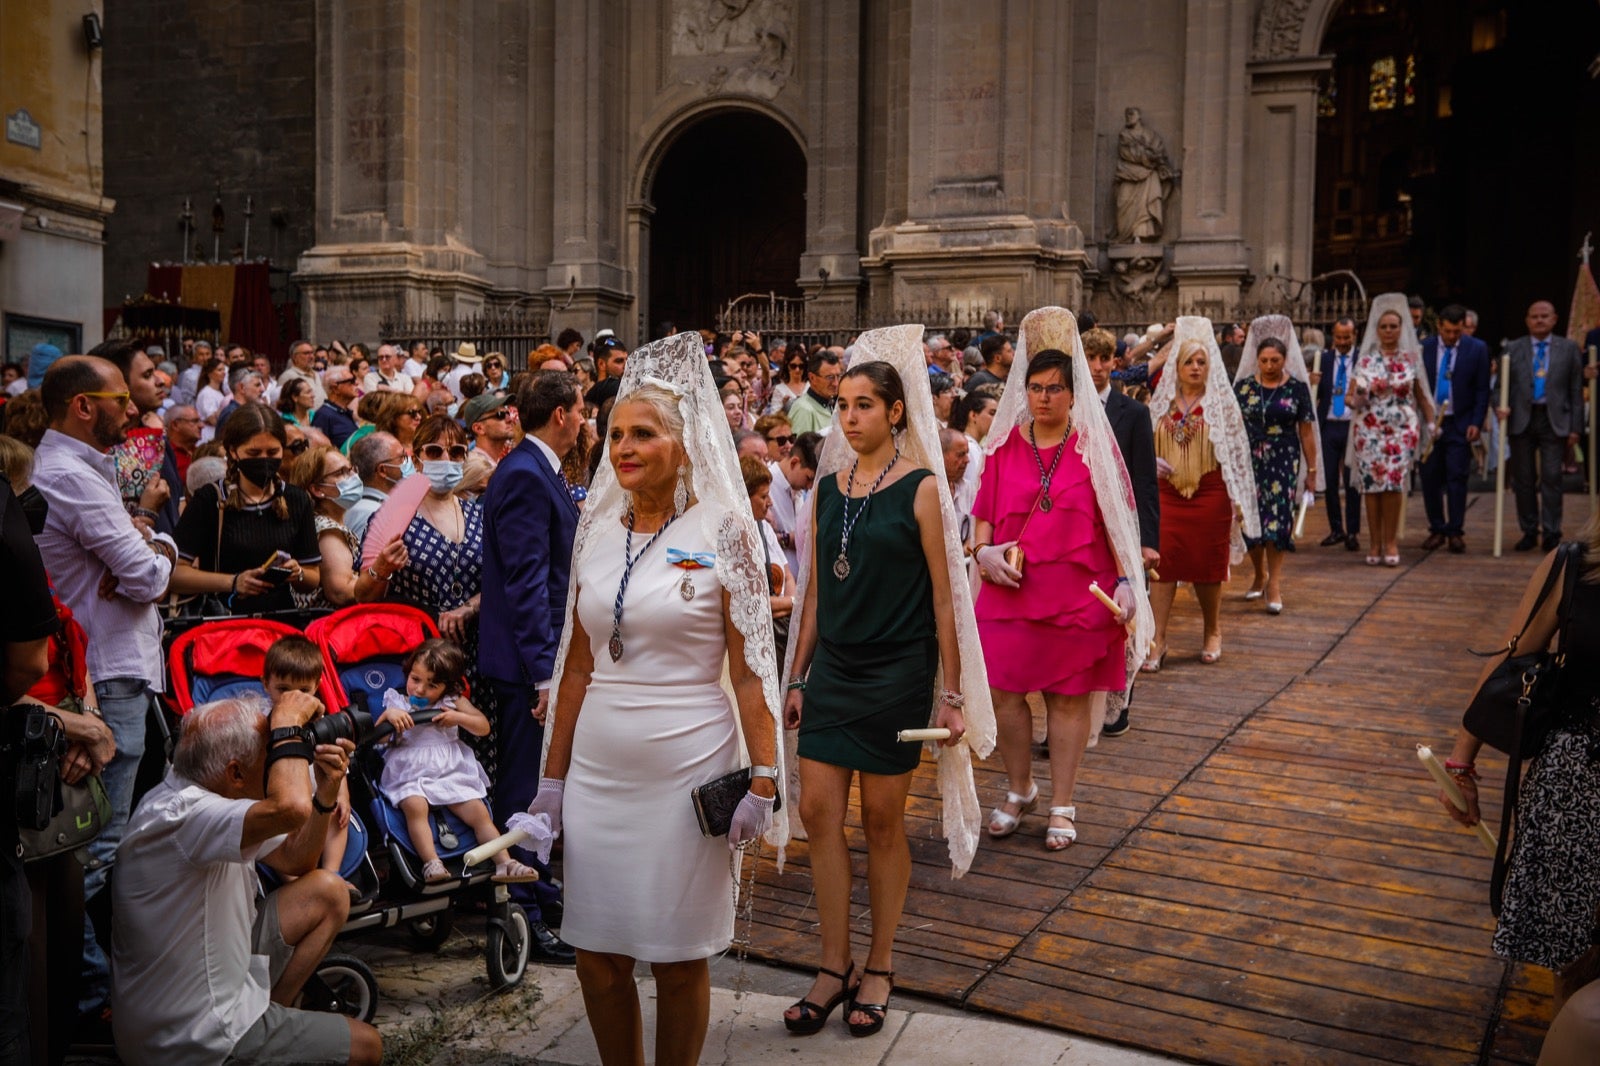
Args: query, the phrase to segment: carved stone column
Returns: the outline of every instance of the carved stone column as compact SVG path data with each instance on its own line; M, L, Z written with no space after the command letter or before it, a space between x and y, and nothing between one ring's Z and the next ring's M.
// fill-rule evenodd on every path
M460 95L472 25L472 8L441 0L317 0L317 243L300 258L295 279L304 296L304 326L309 334L378 340L378 321L386 315L465 315L481 310L488 285L484 260L465 238L472 189L465 168L471 134L461 123L467 103Z
M854 313L862 280L858 247L861 71L860 0L831 0L812 9L820 25L811 29L812 46L806 52L807 107L815 135L807 153L806 250L800 261L799 285L810 299L807 310L823 322Z
M1317 86L1321 75L1332 67L1332 57L1297 57L1251 63L1247 145L1250 159L1257 165L1247 165L1245 179L1246 200L1252 207L1246 232L1258 276L1264 279L1277 275L1304 280L1312 276L1315 168Z
M1232 0L1188 0L1186 14L1185 98L1183 118L1182 197L1171 269L1183 304L1205 301L1236 302L1249 265L1245 236L1245 197L1246 63L1252 26L1248 6Z

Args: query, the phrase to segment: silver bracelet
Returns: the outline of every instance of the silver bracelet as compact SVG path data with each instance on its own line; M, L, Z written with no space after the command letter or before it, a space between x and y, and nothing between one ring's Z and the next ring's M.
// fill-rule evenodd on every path
M963 693L948 689L942 691L941 698L942 702L951 707L958 710L964 708L965 698Z

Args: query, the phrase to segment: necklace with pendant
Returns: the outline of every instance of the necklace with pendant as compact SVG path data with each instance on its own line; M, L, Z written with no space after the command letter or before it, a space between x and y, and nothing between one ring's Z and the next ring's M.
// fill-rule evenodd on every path
M836 579L842 582L848 578L851 572L851 564L848 558L849 543L854 527L866 511L874 494L890 471L897 463L900 457L900 451L897 443L893 458L871 485L862 500L861 506L853 517L850 512L851 497L848 492L854 487L859 463L859 454L852 465L843 500L843 519L840 551L831 567Z
M1203 424L1203 408L1200 400L1195 401L1187 410L1183 408L1180 399L1175 397L1169 412L1169 419L1172 425L1172 440L1181 447L1198 434Z
M608 646L609 653L614 662L619 661L624 653L624 646L621 635L624 596L630 580L633 567L680 515L675 514L665 522L657 532L646 542L637 555L632 554L632 542L635 520L635 513L630 505L627 515L627 537L625 543L625 565L614 604L613 627Z
M1041 480L1041 493L1039 507L1042 512L1050 512L1054 505L1050 494L1053 478L1066 447L1067 438L1071 432L1070 422L1047 472L1042 461L1042 456L1036 441L1036 422L1030 421L1028 428L1028 438Z

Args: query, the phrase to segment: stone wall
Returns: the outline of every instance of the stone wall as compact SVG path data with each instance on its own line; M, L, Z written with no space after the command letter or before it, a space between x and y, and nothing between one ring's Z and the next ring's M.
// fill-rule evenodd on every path
M221 244L224 257L242 243L246 195L255 198L249 248L252 259L275 251L274 264L289 269L314 241L316 191L314 0L144 0L112 6L105 29L105 134L108 194L118 200L118 209L108 225L105 278L108 303L143 292L149 262L177 260L183 248L178 221L185 197L191 198L196 220L196 239L208 260L212 253L211 211L218 180L227 221ZM287 274L275 275L275 300L286 299Z

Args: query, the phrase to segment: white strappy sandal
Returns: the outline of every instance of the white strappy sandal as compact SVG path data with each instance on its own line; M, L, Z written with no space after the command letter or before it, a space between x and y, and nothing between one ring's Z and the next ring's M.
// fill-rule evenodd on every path
M1045 842L1046 851L1061 851L1071 846L1077 838L1077 831L1075 825L1070 827L1050 827L1046 829ZM1066 818L1076 823L1076 806L1058 806L1049 808L1049 816Z
M1018 812L1015 816L1008 813L999 806L995 808L990 817L987 828L988 835L993 839L1004 838L1016 832L1020 825L1021 818L1035 809L1039 800L1039 789L1036 781L1032 783L1031 794L1024 796L1007 790L1005 803L1018 805Z

